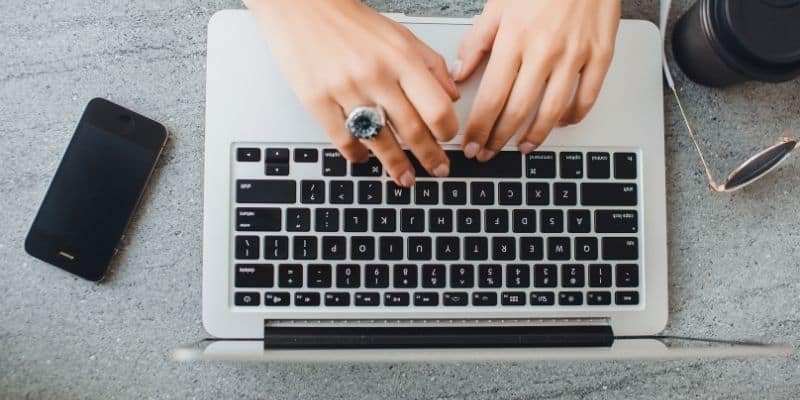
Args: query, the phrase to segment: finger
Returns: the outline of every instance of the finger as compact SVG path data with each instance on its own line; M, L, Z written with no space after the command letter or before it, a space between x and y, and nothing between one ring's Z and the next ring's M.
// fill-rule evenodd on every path
M384 89L381 93L376 93L374 97L378 103L384 106L389 120L393 123L398 135L409 148L420 163L428 172L431 176L444 177L449 176L449 159L436 141L418 113L406 97L402 89L398 85Z
M576 92L571 103L560 122L562 125L579 123L588 114L596 101L609 68L611 60L611 54L602 54L597 56L592 57L582 71Z
M446 62L442 56L428 46L423 42L415 39L423 62L439 83L442 86L453 101L457 100L461 96L453 78L448 70Z
M539 147L564 113L574 89L580 67L567 65L560 67L556 67L548 82L540 105L535 117L526 133L523 137L519 145L520 148L534 148Z
M516 43L509 40L498 40L495 46L477 92L468 121L464 130L463 148L466 158L477 157L481 162L490 159L495 155L490 151L482 149L488 140L489 135L505 105L513 85L518 75L521 61L520 55L516 49Z
M369 156L368 149L361 143L350 135L345 126L345 117L340 106L330 98L318 104L312 105L308 108L316 118L331 139L334 144L345 158L351 162L363 162L367 160Z
M466 36L461 42L458 53L458 58L452 66L451 73L456 82L460 82L471 76L485 56L491 51L496 36L499 28L501 12L499 7L495 7L490 3L485 6L483 13L478 18Z
M406 97L417 111L436 139L440 141L448 141L454 137L458 130L458 120L450 97L441 87L436 79L422 64L415 64L400 74L400 86Z

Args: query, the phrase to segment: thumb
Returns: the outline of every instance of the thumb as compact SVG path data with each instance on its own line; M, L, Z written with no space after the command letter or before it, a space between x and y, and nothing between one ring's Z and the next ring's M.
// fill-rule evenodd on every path
M489 2L484 8L484 10L461 43L458 54L458 58L451 66L451 74L454 80L458 82L465 80L472 74L483 59L491 50L499 28L501 12L497 7L492 6L493 2Z

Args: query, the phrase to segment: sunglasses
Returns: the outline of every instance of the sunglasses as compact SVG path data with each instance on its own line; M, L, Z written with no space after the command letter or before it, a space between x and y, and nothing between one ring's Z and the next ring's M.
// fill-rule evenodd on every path
M698 153L708 179L709 186L716 192L731 192L742 188L754 182L763 177L780 165L792 151L800 147L799 140L785 131L776 144L762 150L749 158L729 173L723 181L718 183L715 179L700 147L696 136L683 107L666 58L665 41L667 18L672 0L662 0L660 12L660 29L662 38L663 66L665 77L670 90L671 90L678 105L680 113L693 143Z

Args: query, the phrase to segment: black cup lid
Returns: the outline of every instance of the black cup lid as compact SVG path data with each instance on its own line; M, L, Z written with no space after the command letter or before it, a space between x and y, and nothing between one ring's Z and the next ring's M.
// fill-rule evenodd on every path
M758 64L766 64L773 67L796 67L800 62L800 0L718 0L712 2L720 26L727 36L734 39L740 49L746 53L746 57Z

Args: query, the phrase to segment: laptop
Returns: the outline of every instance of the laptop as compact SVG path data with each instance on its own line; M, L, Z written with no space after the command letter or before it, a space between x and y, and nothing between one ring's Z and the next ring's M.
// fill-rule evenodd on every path
M511 144L487 164L465 159L460 149L461 135L442 145L451 159L451 176L432 179L420 168L416 185L411 190L395 186L375 158L364 164L348 164L297 99L278 68L255 18L245 10L226 10L212 16L208 34L202 293L203 326L211 337L174 351L175 360L321 361L446 361L648 358L777 354L787 349L731 342L714 346L688 338L655 338L668 322L667 238L661 48L658 28L646 21L623 20L620 25L615 56L604 86L591 113L578 125L555 129L544 146L526 157ZM412 17L390 14L447 59L453 59L473 19ZM461 121L465 121L482 71L460 87L462 97L454 106Z

